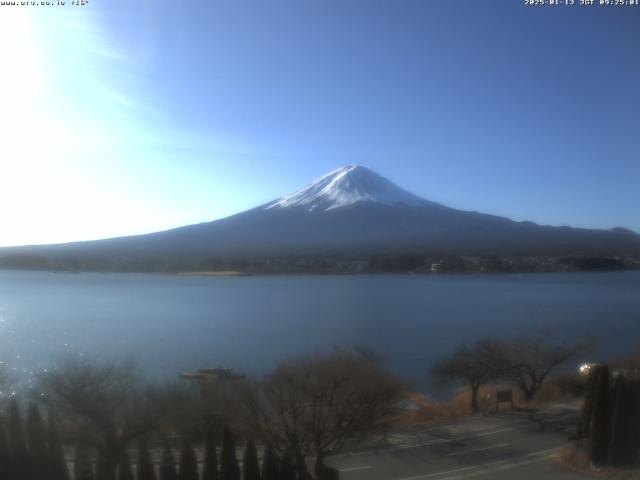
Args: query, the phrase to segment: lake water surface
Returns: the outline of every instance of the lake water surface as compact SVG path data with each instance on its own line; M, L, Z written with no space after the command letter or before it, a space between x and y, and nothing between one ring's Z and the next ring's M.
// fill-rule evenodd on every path
M165 275L25 272L0 271L0 359L16 370L30 371L50 365L53 356L68 349L96 355L123 355L135 358L150 376L172 378L179 372L215 365L228 366L249 373L264 373L282 359L297 354L320 351L334 345L372 347L383 354L390 369L419 386L425 386L429 366L463 342L487 335L504 335L550 327L566 338L589 335L598 338L599 354L620 356L640 347L640 272L557 274L421 276L398 275L328 276L185 277Z

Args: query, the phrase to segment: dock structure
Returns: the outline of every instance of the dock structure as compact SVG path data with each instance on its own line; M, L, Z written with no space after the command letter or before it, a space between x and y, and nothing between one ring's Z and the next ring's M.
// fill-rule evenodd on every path
M200 385L200 392L203 397L216 397L229 391L239 382L244 380L245 376L236 372L229 368L216 367L199 369L196 373L181 373L180 378L187 380L199 381Z

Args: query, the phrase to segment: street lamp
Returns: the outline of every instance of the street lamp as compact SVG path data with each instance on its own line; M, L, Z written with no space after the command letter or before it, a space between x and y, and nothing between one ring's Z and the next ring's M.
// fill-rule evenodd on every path
M585 377L589 375L594 367L598 365L595 363L585 363L580 366L579 371L580 375Z

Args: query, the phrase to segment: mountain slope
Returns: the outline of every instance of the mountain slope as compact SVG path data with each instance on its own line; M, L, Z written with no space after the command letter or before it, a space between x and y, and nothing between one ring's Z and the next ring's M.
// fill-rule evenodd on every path
M410 206L427 206L430 202L401 189L388 180L365 167L358 165L350 165L333 171L317 180L311 184L289 195L268 204L265 209L304 207L310 212L316 210L327 211L363 202L390 205L404 204Z
M90 258L126 260L158 257L199 260L216 257L250 257L335 254L360 255L394 253L481 255L640 255L640 236L621 227L612 231L542 226L527 222L515 222L503 217L457 210L423 199L401 189L388 180L362 166L348 166L334 171L292 194L247 211L219 220L146 235L57 245L0 249L0 256L15 253L41 255L53 260L71 256L80 260Z

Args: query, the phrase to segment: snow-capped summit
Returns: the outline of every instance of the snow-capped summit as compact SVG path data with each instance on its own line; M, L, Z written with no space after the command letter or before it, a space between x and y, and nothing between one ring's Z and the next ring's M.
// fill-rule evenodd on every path
M314 262L309 256L351 255L358 259L371 255L438 255L538 256L597 255L640 256L640 235L618 227L610 231L543 226L475 212L457 210L422 199L401 189L388 180L362 166L350 165L334 171L290 195L222 219L144 235L68 244L0 249L0 262L25 254L30 266L35 258L48 268L52 265L81 265L82 269L108 268L147 269L165 268L169 265L184 265L188 268L217 268L228 260L241 262L257 259L270 269L289 268L299 272L296 257L305 257L311 272L325 261ZM401 261L390 260L392 265L402 265Z
M429 202L400 188L388 180L364 166L358 165L349 165L333 171L294 193L280 198L266 205L265 209L297 207L301 206L310 211L316 210L327 211L361 202L368 202L389 205L402 204L414 206L428 204Z

